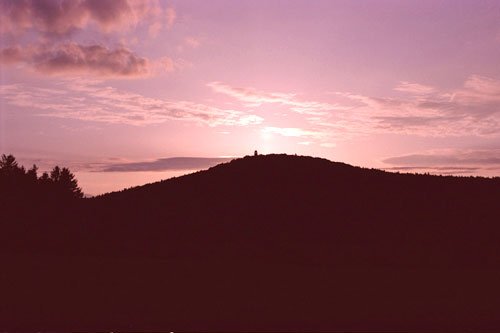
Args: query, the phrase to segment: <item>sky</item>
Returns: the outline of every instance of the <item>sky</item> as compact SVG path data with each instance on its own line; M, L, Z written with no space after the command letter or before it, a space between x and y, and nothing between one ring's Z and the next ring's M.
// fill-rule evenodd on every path
M144 0L0 0L0 153L13 154L25 167L36 163L42 171L57 165L70 167L86 193L93 195L151 182L200 170L235 157L258 153L283 153L316 156L360 166L403 172L428 172L433 174L500 176L500 2L476 0L336 0L168 1Z

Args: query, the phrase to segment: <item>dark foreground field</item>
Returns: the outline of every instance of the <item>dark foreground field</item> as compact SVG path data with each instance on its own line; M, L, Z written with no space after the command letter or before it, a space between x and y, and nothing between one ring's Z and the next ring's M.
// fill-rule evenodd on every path
M500 179L402 175L358 168L321 159L281 155L268 155L240 159L194 174L95 198L60 201L44 196L4 196L1 222L0 329L146 330L275 331L393 330L416 331L498 331L500 327Z

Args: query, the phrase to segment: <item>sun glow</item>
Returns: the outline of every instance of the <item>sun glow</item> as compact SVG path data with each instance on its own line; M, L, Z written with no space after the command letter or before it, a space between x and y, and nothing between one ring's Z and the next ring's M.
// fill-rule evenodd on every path
M262 130L260 133L260 136L263 141L268 142L272 140L273 138L273 134L267 131Z

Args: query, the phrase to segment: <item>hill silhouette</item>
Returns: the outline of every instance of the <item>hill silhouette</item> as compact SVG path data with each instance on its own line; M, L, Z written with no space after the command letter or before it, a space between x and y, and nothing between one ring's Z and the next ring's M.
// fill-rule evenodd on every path
M197 173L87 199L75 199L55 208L45 206L19 211L6 207L1 225L2 259L5 269L0 282L5 299L0 320L10 328L159 330L262 331L402 330L407 331L452 330L500 330L500 242L500 179L400 174L355 167L318 158L284 155L259 155L234 160Z

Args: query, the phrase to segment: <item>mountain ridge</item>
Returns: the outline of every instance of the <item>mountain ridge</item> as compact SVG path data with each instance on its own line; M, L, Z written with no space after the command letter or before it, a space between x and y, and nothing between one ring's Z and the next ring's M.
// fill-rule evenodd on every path
M416 173L395 171L384 169L361 167L348 164L343 162L333 161L325 158L300 155L278 154L266 154L264 155L259 155L255 156L249 155L238 158L231 159L210 167L206 169L197 171L180 176L177 176L151 183L131 187L120 190L105 193L93 196L94 198L106 196L110 194L124 192L130 190L134 190L145 186L148 187L153 184L163 184L172 179L178 179L195 174L206 172L216 168L227 167L233 162L237 163L248 162L252 159L259 158L279 158L302 159L306 159L310 161L314 161L323 163L328 162L332 166L352 168L351 170L366 171L376 172L394 175L424 177L438 177L450 179L472 179L495 180L499 180L500 177L469 176L444 174L446 175L423 173Z
M99 197L90 201L96 206L88 211L106 211L106 206L116 206L112 211L121 211L122 215L116 218L100 217L99 221L124 227L125 220L132 229L138 220L151 221L147 227L168 234L166 228L178 228L178 232L183 231L186 240L195 235L209 242L209 235L215 236L206 228L207 221L220 227L220 234L227 234L226 238L259 237L259 231L254 230L257 225L271 235L267 243L272 243L273 237L286 241L279 228L287 226L291 238L321 239L328 243L328 238L305 227L305 221L328 234L334 229L343 230L345 237L361 237L371 246L382 243L372 238L375 234L400 246L408 246L400 243L401 238L415 243L420 236L434 246L444 245L432 236L437 232L449 234L443 241L463 241L474 234L481 238L497 212L493 209L500 182L496 179L396 174L373 169L364 169L323 159L285 155L248 156L200 172ZM476 231L461 235L456 226L470 229L474 218ZM182 225L180 221L188 222L192 228ZM475 210L478 215L478 220L472 216ZM482 256L483 262L489 256Z
M498 206L500 179L402 174L361 168L317 158L288 155L258 155L235 160L196 173L97 197L66 202L55 212L44 206L35 211L23 211L23 220L2 221L2 260L6 274L0 276L0 284L6 303L14 306L0 310L0 319L8 328L91 329L201 331L350 331L370 330L429 331L494 330L500 326L499 245L500 231Z

